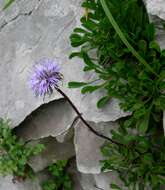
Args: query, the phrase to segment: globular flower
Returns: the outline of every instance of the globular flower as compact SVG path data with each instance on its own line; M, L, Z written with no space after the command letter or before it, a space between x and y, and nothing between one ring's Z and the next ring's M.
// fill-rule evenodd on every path
M36 96L41 96L50 95L52 94L54 89L57 88L59 83L62 79L62 75L60 72L60 67L57 61L58 60L48 59L42 59L34 65L33 71L30 80L30 86L31 88L34 92Z

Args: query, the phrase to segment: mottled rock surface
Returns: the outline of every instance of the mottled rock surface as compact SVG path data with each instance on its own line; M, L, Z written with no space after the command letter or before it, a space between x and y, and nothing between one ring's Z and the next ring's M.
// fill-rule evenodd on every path
M39 181L36 179L35 181L29 180L24 181L26 182L18 183L18 182L14 184L13 185L12 178L14 177L10 176L6 176L8 177L0 177L0 190L42 190L41 186L39 185Z
M34 143L38 143L38 142L45 145L45 150L39 155L35 156L29 161L29 165L32 167L35 172L38 172L44 169L49 165L58 160L63 160L68 159L74 156L75 156L74 146L72 142L70 141L62 143L57 142L55 138L49 137L34 142Z
M15 129L17 135L21 137L25 140L33 139L37 139L44 138L49 136L56 137L65 134L68 130L72 124L74 119L76 116L75 112L73 111L71 107L65 100L61 99L61 100L51 102L51 103L43 105L29 116L25 121L21 123L21 125Z
M149 14L160 17L160 18L165 20L165 1L163 0L145 0L146 4L146 7Z
M86 174L78 172L77 169L75 162L72 162L70 167L69 170L70 173L74 180L74 182L76 189L74 190L111 190L110 185L112 183L117 183L121 188L122 186L122 190L126 190L123 186L123 185L119 179L116 173L112 172L108 172L100 174Z
M101 167L100 162L103 158L100 149L101 147L105 141L104 139L97 136L92 132L81 122L79 122L75 127L75 133L74 142L75 146L76 156L77 167L80 172L84 173L97 174L101 172ZM110 130L115 128L116 127L117 129L117 124L113 122L101 123L95 124L97 123L91 122L90 121L90 125L96 130L100 133L108 136L110 134Z

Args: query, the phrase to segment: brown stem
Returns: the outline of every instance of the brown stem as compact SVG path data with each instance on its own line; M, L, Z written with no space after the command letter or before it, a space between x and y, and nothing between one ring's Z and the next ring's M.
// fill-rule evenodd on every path
M104 139L109 141L114 144L121 146L126 146L120 143L115 141L108 137L103 135L104 134L101 134L95 130L90 125L83 117L81 113L80 113L76 107L70 99L63 91L58 88L55 88L68 102L72 107L77 114L78 116L81 120L88 128L88 129L96 135L102 138L104 138Z

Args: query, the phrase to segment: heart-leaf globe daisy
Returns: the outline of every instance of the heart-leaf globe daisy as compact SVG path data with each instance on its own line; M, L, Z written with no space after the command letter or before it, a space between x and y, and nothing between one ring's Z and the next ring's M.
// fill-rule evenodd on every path
M85 125L88 129L96 135L100 137L110 141L110 142L115 144L117 145L121 145L121 144L108 137L103 135L98 132L84 119L82 115L71 100L70 99L59 87L58 85L59 83L62 79L62 75L60 72L60 67L57 61L56 60L48 59L44 59L35 64L34 67L30 80L30 85L36 96L41 96L50 95L52 94L54 89L59 93L66 99L78 116L76 117L74 121L78 120L76 119L81 119L81 120Z
M50 95L52 94L54 89L57 88L59 83L62 79L62 75L60 72L60 67L57 61L58 60L50 59L42 59L35 64L33 68L32 74L30 78L30 86L36 96L41 96Z

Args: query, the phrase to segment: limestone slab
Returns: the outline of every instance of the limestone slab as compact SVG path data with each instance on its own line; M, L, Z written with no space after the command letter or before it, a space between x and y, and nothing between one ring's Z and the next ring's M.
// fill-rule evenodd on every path
M68 130L72 124L73 121L76 115L74 111L73 111L71 107L65 100L62 99L57 101L53 101L48 104L43 105L29 116L30 117L27 117L25 121L21 123L21 125L15 129L16 134L25 140L34 139L38 139L51 136L56 137L66 133L66 136Z
M71 162L70 169L69 167L69 172L73 178L74 181L77 186L74 187L76 187L75 190L107 190L111 190L110 185L112 183L117 183L121 188L122 186L122 190L127 190L123 185L121 181L119 179L116 173L114 172L109 172L97 174L88 174L80 173L77 169L75 162Z
M40 143L45 145L45 150L39 155L35 156L30 159L29 164L33 169L36 172L42 171L44 169L49 165L58 160L63 160L68 159L74 156L75 155L74 146L72 142L67 142L61 143L57 142L55 138L49 137L47 138L45 138L38 141L34 141L33 143Z
M83 173L98 174L101 172L101 166L100 161L104 159L103 158L100 149L103 144L105 141L105 139L103 139L97 136L92 132L80 121L75 127L75 135L74 142L75 146L76 156L77 167L79 171ZM93 122L90 122L90 125L96 130L102 134L109 136L110 136L110 130L113 129L117 128L117 123L113 122L101 123L97 124Z
M5 176L7 177L0 177L0 190L42 190L39 184L39 181L36 179L35 181L29 180L25 180L25 181L21 183L17 182L18 183L13 184L12 179L14 177L10 176Z
M146 2L146 7L149 14L154 15L160 17L160 18L165 20L165 1L163 0L145 0Z
M36 98L29 88L28 81L30 77L32 65L41 58L55 58L59 60L61 67L61 71L65 77L61 88L65 91L79 109L86 119L97 122L105 121L114 121L120 117L129 115L121 111L116 100L112 100L106 108L100 110L96 108L96 103L100 97L105 94L102 92L95 93L91 95L81 95L80 89L74 90L67 89L69 81L85 81L90 80L92 74L86 74L82 71L83 67L83 62L79 59L69 60L68 57L72 50L73 50L70 45L69 37L74 28L79 25L79 20L83 13L83 10L80 6L82 0L58 0L54 1L50 0L39 0L41 1L33 0L32 1L26 0L21 0L15 2L9 9L4 12L0 12L0 50L1 48L0 57L1 58L0 65L0 85L1 89L0 94L0 117L12 119L11 120L13 128L18 125L32 112L45 103L62 97L56 92L50 97L42 98Z

